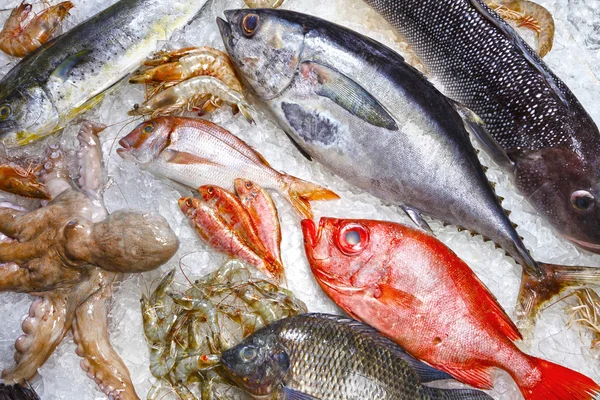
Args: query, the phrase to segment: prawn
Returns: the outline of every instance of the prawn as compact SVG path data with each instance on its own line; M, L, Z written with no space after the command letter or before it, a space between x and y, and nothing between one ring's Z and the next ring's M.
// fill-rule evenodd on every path
M571 294L577 298L578 304L577 306L571 308L573 320L592 331L594 338L591 348L597 347L600 342L600 297L597 293L590 289L580 289Z
M538 53L542 58L552 49L555 30L555 26L553 18L551 14L546 8L531 1L525 0L486 0L486 3L504 19L509 21L513 21L520 27L531 29L538 35Z
M69 14L70 9L75 6L71 1L66 1L47 8L35 16L24 26L21 25L27 18L32 9L32 5L23 2L12 11L3 28L0 32L0 50L9 55L16 57L24 57L36 50L49 40L61 23Z
M24 168L19 165L12 163L6 163L4 164L0 164L0 190L15 194L20 196L39 199L50 200L51 197L46 187L41 183L38 180L37 172L42 168L41 166L36 168L32 167Z
M244 0L245 4L250 8L277 8L282 5L282 4L284 0Z

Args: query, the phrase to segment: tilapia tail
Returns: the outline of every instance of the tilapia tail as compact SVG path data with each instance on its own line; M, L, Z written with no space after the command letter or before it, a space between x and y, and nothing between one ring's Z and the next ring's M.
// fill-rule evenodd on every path
M312 210L310 205L310 201L322 201L335 200L339 199L339 196L333 192L327 189L313 183L299 179L289 175L283 175L281 179L283 183L282 187L282 191L295 209L303 218L312 219L313 215Z

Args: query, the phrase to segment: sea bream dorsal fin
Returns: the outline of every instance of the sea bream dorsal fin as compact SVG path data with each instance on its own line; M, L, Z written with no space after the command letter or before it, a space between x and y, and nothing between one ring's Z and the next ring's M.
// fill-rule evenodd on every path
M559 89L557 81L553 75L541 64L541 58L532 50L528 46L524 40L512 29L508 23L495 13L485 4L480 0L469 0L475 9L492 24L498 28L522 53L528 63L536 69L542 76L544 80L564 105L568 108L571 108L563 92Z
M316 85L315 93L321 96L328 98L352 114L370 124L375 126L394 131L400 130L395 120L379 101L375 98L366 90L353 80L347 76L333 68L313 61L305 61L300 66L300 73L307 79Z

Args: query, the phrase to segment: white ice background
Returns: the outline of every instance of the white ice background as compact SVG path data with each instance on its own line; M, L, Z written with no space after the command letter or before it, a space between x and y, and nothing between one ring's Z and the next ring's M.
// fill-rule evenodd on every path
M193 277L212 271L226 259L210 250L195 234L178 208L177 200L184 191L170 183L159 180L120 159L116 153L116 140L129 132L138 122L127 117L126 112L143 99L141 88L124 83L85 117L111 126L101 134L107 175L112 183L106 191L105 202L110 211L129 209L160 212L167 219L181 241L180 250L172 260L158 271L127 277L117 288L110 317L110 340L128 367L139 395L144 399L153 382L148 366L148 353L142 330L139 298L164 272L174 268L181 268L176 278L182 285L185 281L182 271ZM274 168L329 187L341 196L341 201L312 203L317 217L369 218L411 223L398 207L383 206L378 199L360 191L302 157L279 128L264 115L255 114L257 124L252 126L239 116L232 116L230 108L225 107L209 118L230 130L262 153ZM557 21L554 48L545 60L553 70L573 91L596 122L600 124L600 2L593 0L536 0L551 11ZM574 304L572 299L547 307L537 323L533 339L519 344L526 352L577 370L600 382L599 352L590 350L591 336L576 325L569 326L569 308ZM580 250L565 240L558 237L515 190L507 175L491 164L489 158L482 154L482 161L491 167L487 176L497 183L497 193L505 198L504 206L512 211L511 219L519 225L518 231L537 260L558 264L600 266L600 257ZM465 260L496 296L508 313L512 315L520 281L520 268L491 243L433 221L431 225L439 238ZM324 295L311 275L304 253L298 216L280 195L273 193L279 209L283 232L282 253L290 287L308 306L310 311L339 312L338 308ZM42 368L34 386L43 400L60 399L105 399L104 395L80 368L72 338L69 334ZM400 51L404 49L389 26L361 0L287 0L282 7L315 15L350 27ZM0 369L12 366L13 343L21 333L20 325L32 300L28 295L0 293ZM224 49L214 19L225 9L242 7L242 0L215 0L201 18L175 37L168 46L207 45ZM76 6L64 26L69 29L117 0L73 0ZM495 388L489 393L496 399L522 399L521 394L505 372L498 372ZM72 148L77 125L68 128L60 140L67 148ZM0 77L16 64L15 60L0 53ZM21 0L0 0L0 9L16 7ZM0 24L8 17L9 11L1 11ZM0 198L16 201L14 196L0 194Z

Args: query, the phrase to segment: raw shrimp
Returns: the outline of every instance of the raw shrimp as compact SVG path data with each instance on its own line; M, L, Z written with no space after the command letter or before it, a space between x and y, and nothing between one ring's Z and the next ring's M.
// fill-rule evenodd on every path
M34 168L32 166L25 168L13 163L9 163L5 164L0 164L0 190L26 197L43 199L47 200L52 199L46 187L41 183L38 180L37 172L42 168L42 166Z
M536 32L538 36L538 53L542 58L550 51L553 45L555 26L553 18L550 12L545 8L533 2L526 0L486 0L486 3L504 19L510 21L514 21L518 27L522 27L530 29Z
M66 1L47 8L37 15L28 23L22 28L21 23L26 20L32 8L31 4L22 3L12 11L2 31L0 31L0 50L12 56L19 57L24 57L36 50L49 40L64 19L69 13L70 9L74 7L73 2Z
M578 299L578 306L571 308L573 321L580 323L584 327L592 331L594 337L591 348L597 347L600 342L600 296L594 291L590 289L580 289L571 294Z
M163 386L169 386L182 399L198 399L191 384L199 384L198 391L202 399L221 398L233 398L227 394L236 390L222 375L222 369L220 365L220 354L259 328L280 318L306 312L306 306L289 292L269 282L252 277L250 271L246 265L237 261L230 261L214 272L195 281L194 285L182 293L170 290L172 273L165 277L149 300L144 300L146 309L160 309L164 319L175 322L167 334L158 343L149 339L151 350L151 373L162 382L152 390L148 398L157 398ZM144 330L155 330L155 321L144 318ZM164 293L169 294L165 300Z
M251 123L254 121L250 113L250 107L240 92L232 89L223 82L216 78L209 76L199 76L184 81L157 93L135 109L129 115L151 115L153 119L160 116L176 114L180 115L195 109L199 109L204 112L209 112L217 108L221 107L223 103L231 104L235 114L239 110L246 119Z

